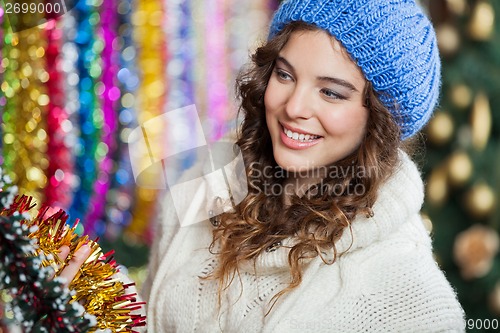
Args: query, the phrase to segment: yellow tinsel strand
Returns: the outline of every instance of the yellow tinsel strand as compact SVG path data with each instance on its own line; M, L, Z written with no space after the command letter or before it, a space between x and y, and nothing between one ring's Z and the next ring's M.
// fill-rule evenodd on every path
M137 91L136 108L138 112L138 121L140 125L162 114L164 110L166 95L166 85L164 72L166 67L166 41L162 26L164 19L164 11L161 1L138 0L132 19L134 27L134 40L137 44L137 57L138 67L142 69L141 84ZM132 214L134 218L127 230L128 236L144 237L149 223L155 214L159 191L145 188L137 188L135 206ZM162 150L162 140L148 140L150 150L154 153ZM155 184L158 180L155 173L148 175L146 170L143 180L148 183ZM150 163L150 158L146 157L141 160L145 163ZM160 132L165 129L158 128L157 138L161 138ZM150 133L156 129L148 128Z
M5 39L2 63L5 79L1 86L2 91L6 98L6 103L3 116L3 137L4 165L12 179L22 192L31 195L39 202L43 201L41 189L46 186L47 180L45 173L48 163L45 153L47 146L47 137L45 117L49 100L44 84L50 78L44 68L45 64L44 57L46 46L43 30L39 25L30 29L14 33L10 32L5 34ZM19 19L22 20L24 16L20 14Z

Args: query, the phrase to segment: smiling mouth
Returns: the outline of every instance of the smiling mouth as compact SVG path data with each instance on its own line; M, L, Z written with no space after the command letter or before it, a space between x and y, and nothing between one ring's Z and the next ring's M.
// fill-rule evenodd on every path
M301 142L312 142L320 138L322 137L320 136L308 133L303 133L295 132L291 130L286 128L282 125L282 129L284 133L288 138Z

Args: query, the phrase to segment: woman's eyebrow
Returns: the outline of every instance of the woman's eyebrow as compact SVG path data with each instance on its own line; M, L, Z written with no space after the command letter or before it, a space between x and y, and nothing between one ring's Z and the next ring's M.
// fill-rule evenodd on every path
M353 84L345 80L338 78L333 77L321 76L322 77L317 77L317 80L326 82L342 86L354 92L359 92ZM276 63L281 62L284 66L288 67L291 71L294 71L294 67L283 57L279 55L276 59Z
M294 67L283 57L282 56L278 56L276 59L276 62L280 62L287 67L292 71L294 71Z
M347 81L339 78L329 77L318 77L316 78L320 81L324 81L345 87L354 92L358 92L358 90L354 85Z

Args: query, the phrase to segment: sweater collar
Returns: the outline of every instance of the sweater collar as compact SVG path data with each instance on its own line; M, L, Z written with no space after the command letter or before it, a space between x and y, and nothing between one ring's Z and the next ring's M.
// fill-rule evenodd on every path
M401 151L399 155L400 163L395 172L380 188L377 199L373 207L373 217L367 217L359 214L351 224L351 233L347 228L336 244L337 253L350 252L366 247L382 239L408 221L411 216L419 213L424 197L423 183L417 167L407 154ZM240 265L240 270L260 274L268 274L288 269L288 257L289 249L293 244L293 239L286 239L282 245L271 252L265 252L257 257L255 262L245 262Z

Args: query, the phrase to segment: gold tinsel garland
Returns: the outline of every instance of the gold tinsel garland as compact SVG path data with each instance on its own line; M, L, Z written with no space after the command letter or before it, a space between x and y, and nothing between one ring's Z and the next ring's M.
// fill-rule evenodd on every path
M145 303L137 301L137 294L126 290L135 285L133 283L127 284L123 283L117 274L119 270L115 261L112 257L113 251L103 254L101 249L96 240L91 240L86 236L78 236L75 231L78 220L72 228L67 224L68 215L62 210L48 217L46 215L50 207L44 205L34 219L21 221L31 230L35 230L28 236L37 241L38 249L32 255L36 256L43 252L48 259L41 262L44 267L51 266L55 271L56 277L66 267L76 251L86 244L91 248L91 253L69 285L69 289L75 291L70 302L79 302L85 309L87 313L96 317L97 323L91 333L98 329L114 332L136 332L132 328L145 326L145 316L138 314ZM30 196L17 196L12 207L23 207L27 210L32 208ZM61 246L69 246L70 252L65 260L60 260L58 256Z
M42 26L36 26L30 29L14 33L6 31L2 53L4 58L0 57L0 72L4 71L4 80L0 84L0 94L4 94L6 103L2 111L2 132L4 165L5 169L10 171L10 175L16 185L24 190L23 192L34 197L39 202L43 201L43 194L41 190L46 186L47 182L45 171L48 165L47 155L45 154L47 147L46 114L49 101L45 85L49 77L45 67L46 40L42 37L44 32ZM14 20L21 25L25 22L34 21L40 18L40 13L19 13L19 15L10 15L11 24L17 24L11 20Z

